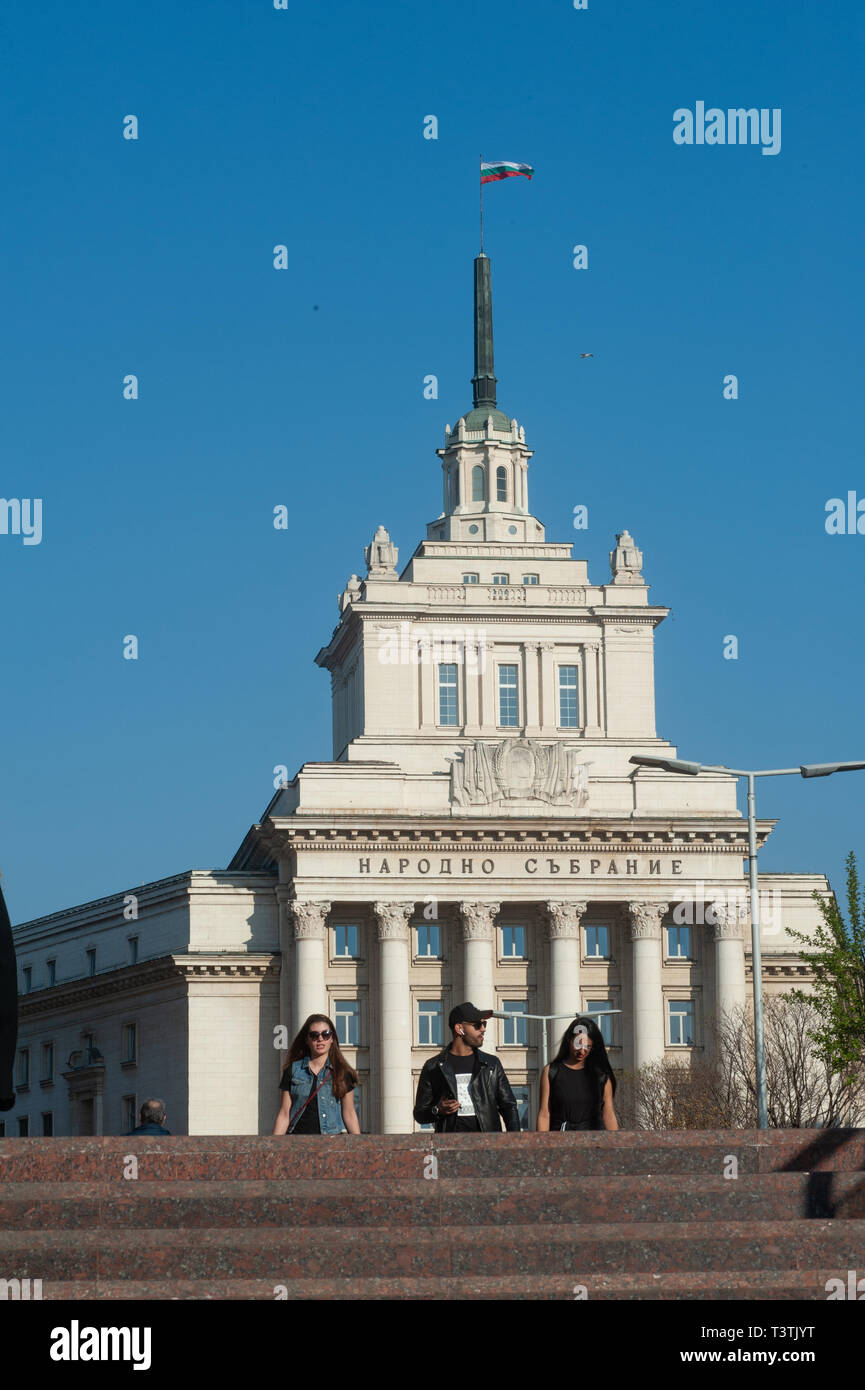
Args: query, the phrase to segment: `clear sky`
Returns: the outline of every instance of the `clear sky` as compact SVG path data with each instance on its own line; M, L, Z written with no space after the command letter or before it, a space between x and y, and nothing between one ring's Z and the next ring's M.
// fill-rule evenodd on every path
M470 406L472 260L478 249L478 158L530 162L537 175L487 187L485 244L492 261L499 404L527 428L531 506L553 540L574 540L594 583L605 583L614 532L628 526L642 550L652 601L672 607L656 638L658 731L690 759L759 768L863 757L863 536L825 533L827 499L865 493L862 440L863 15L851 4L596 0L577 12L571 0L360 4L261 0L152 0L146 5L39 3L8 9L2 24L2 495L43 500L42 543L0 534L3 681L0 870L15 923L189 868L223 867L271 797L274 765L330 758L329 677L312 662L337 620L336 596L382 522L406 561L439 508L442 431ZM844 853L864 849L865 772L762 783L757 810L780 821L760 861L766 869L827 872L840 889ZM782 147L674 144L674 110L780 108ZM574 505L589 507L589 530L573 532ZM290 530L272 528L275 505L289 506ZM139 376L139 400L122 399L126 374ZM290 269L273 269L273 246L288 246ZM572 268L574 245L588 245L589 269ZM139 637L139 660L123 659L125 635ZM138 141L123 139L124 116L138 117ZM438 376L439 399L423 399L423 378ZM738 376L739 399L723 399L725 375ZM738 660L723 659L724 636L738 637ZM423 139L426 115L438 117L438 140Z

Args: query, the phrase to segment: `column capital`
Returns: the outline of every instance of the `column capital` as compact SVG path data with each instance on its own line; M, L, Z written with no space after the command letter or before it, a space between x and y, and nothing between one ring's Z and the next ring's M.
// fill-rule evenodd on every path
M561 939L575 939L579 937L580 922L587 909L588 903L584 901L549 900L544 904L548 915L547 932L550 940Z
M668 903L630 901L627 905L627 911L630 929L630 938L632 942L641 939L660 939L660 928L661 920L670 907Z
M711 917L707 913L707 921L711 928L713 941L718 942L724 940L742 940L744 924L749 915L748 906L744 901L737 901L731 898L719 899L710 904Z
M391 940L408 941L408 922L415 909L415 902L392 902L380 901L372 904L377 924L377 937L378 941Z
M294 899L289 904L294 920L294 932L295 940L312 939L325 939L325 920L331 908L331 902L322 900L302 900Z
M493 935L494 919L500 910L501 904L496 902L486 902L464 901L459 904L462 922L463 934L463 941L484 940L492 941Z

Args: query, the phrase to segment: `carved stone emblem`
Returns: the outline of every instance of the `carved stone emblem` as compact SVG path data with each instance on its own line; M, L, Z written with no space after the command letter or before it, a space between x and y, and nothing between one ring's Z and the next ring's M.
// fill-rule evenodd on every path
M493 805L510 801L540 801L548 804L581 808L587 806L589 793L588 762L577 763L578 748L560 743L547 743L522 738L501 740L497 743L478 741L466 744L458 755L451 759L451 802L461 806Z

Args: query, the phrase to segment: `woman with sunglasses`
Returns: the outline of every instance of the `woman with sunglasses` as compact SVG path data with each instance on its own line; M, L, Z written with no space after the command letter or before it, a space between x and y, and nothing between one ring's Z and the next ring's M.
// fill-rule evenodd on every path
M357 1075L347 1063L340 1050L334 1024L326 1015L310 1015L291 1045L283 1070L280 1088L284 1092L272 1134L310 1134L361 1133L352 1093L357 1085Z
M577 1017L564 1033L556 1057L541 1073L540 1100L537 1131L618 1130L618 1124L613 1105L616 1082L599 1027L592 1018Z

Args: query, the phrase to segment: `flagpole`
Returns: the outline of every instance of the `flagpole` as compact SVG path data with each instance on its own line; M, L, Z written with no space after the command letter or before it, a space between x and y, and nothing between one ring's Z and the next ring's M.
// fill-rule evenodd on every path
M479 157L479 185L480 207L480 251L483 255L484 244L483 227L483 194L482 171L482 153Z

